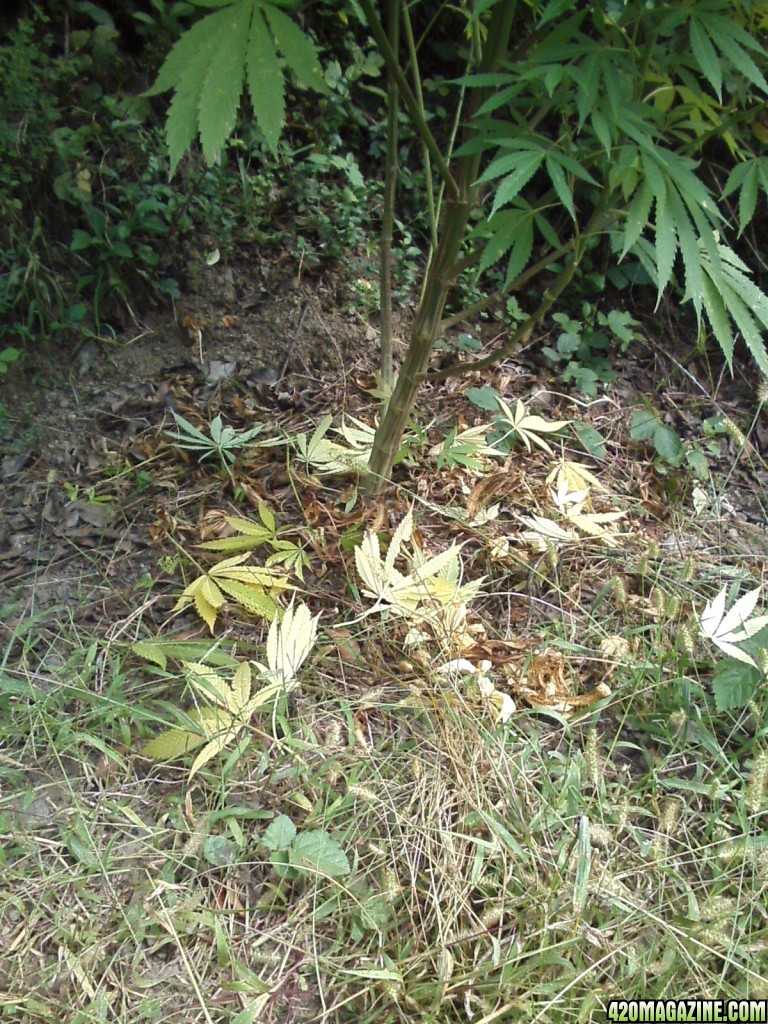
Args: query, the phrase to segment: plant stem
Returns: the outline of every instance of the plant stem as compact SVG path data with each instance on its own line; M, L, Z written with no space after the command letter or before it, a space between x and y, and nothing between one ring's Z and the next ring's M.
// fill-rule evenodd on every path
M582 257L587 239L603 231L612 219L606 213L608 195L604 194L583 231L576 235L568 247L573 249L573 256L562 270L551 288L546 291L537 309L514 331L503 345L487 356L480 359L457 363L435 372L422 375L421 380L425 382L436 383L449 377L482 370L494 364L512 352L520 341L529 337L538 323L544 318L571 281ZM533 266L522 277L541 270L543 260ZM550 254L546 259L548 264L553 258L554 254Z
M458 186L427 123L423 107L419 105L400 67L396 53L392 50L386 33L370 0L359 0L360 6L372 35L386 64L388 71L394 78L419 138L425 145L451 196L458 197Z
M387 85L387 140L382 222L380 241L380 366L382 379L385 384L391 385L393 378L392 282L392 248L396 186L397 181L399 93L395 77L389 71ZM399 51L399 26L400 0L388 0L388 39L394 54Z
M453 188L446 182L448 195L437 248L427 273L427 277L412 329L408 350L391 398L376 434L365 487L371 495L378 495L386 485L435 342L439 338L442 315L455 272L460 251L465 238L470 215L477 198L477 180L482 153L473 153L458 159L458 175L455 181L452 176ZM506 0L494 7L488 27L486 41L478 70L482 73L493 71L506 53L517 4ZM472 116L486 98L487 89L476 89L468 106L465 140L473 136ZM373 21L378 22L369 0L359 0L373 31ZM388 40L381 31L383 43L388 45ZM430 147L430 155L434 160L435 155ZM440 163L446 163L441 153ZM376 36L380 49L382 44Z

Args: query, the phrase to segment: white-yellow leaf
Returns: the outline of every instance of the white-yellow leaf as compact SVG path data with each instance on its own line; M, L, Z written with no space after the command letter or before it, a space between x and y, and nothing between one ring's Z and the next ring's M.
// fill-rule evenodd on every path
M349 419L354 426L350 426L346 418L343 421L341 427L337 430L348 442L351 446L359 452L365 450L366 454L370 454L373 446L376 430L375 426L371 426L359 420L354 417L350 416Z
M699 619L699 623L701 634L712 641L718 648L728 655L747 664L757 667L755 660L747 653L735 645L753 636L768 624L768 616L764 615L750 618L755 607L761 591L760 586L740 597L726 613L725 608L728 588L728 584L724 584L721 590L713 600L707 603Z
M251 669L248 662L244 661L238 667L234 675L232 683L232 703L236 714L240 714L246 705L251 692Z
M301 604L294 607L293 602L285 612L281 623L273 622L268 635L267 646L267 659L271 678L288 690L296 680L298 670L312 650L316 640L319 615L312 617L307 605Z
M516 706L514 701L510 695L504 691L494 690L489 698L489 702L495 710L495 721L499 724L504 724L516 713Z
M399 588L407 586L410 581L401 573L393 568L386 572L384 562L381 557L379 537L373 532L367 531L362 542L355 549L355 560L358 573L365 586L363 593L377 601L386 600L391 600L392 593Z
M589 486L575 491L570 489L566 480L561 479L556 489L550 491L553 503L560 511L580 512L588 498L590 489Z
M606 527L624 516L626 512L610 512L611 513L568 514L567 522L574 525L584 533L594 537L603 539L610 546L616 542L617 532Z
M531 452L531 443L535 444L551 455L553 454L551 447L540 435L544 433L556 432L568 425L570 421L548 421L536 414L529 414L522 400L517 401L514 413L501 397L497 396L497 402L504 416L523 441L527 450Z
M523 534L524 539L530 540L532 535L536 537L556 543L571 543L580 539L575 531L565 529L553 520L534 514L529 517L523 516L517 516L520 521L529 527L529 531Z
M554 486L558 491L563 483L568 491L588 490L590 486L603 492L605 489L598 479L587 467L569 460L561 459L553 468L547 476L547 483Z
M413 515L412 510L410 508L396 528L391 538L386 557L384 561L383 568L384 579L388 580L391 576L395 561L400 555L403 543L410 541L412 536L413 524Z

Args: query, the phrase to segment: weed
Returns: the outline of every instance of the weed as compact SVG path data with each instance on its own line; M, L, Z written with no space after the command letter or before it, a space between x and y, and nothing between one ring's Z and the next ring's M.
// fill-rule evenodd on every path
M573 382L582 393L591 396L596 396L599 384L610 384L618 376L606 354L614 349L623 354L639 336L635 330L638 324L628 313L617 310L613 310L606 314L599 312L595 306L585 303L582 309L582 320L576 320L564 313L553 313L553 320L563 329L559 335L555 347L545 346L541 352L558 368L564 383Z
M262 424L245 431L239 431L232 427L223 425L222 417L218 414L212 421L207 435L201 431L179 414L174 414L179 431L175 432L169 431L167 434L179 448L199 454L200 461L217 456L223 470L230 471L235 464L237 453L252 443L264 428Z

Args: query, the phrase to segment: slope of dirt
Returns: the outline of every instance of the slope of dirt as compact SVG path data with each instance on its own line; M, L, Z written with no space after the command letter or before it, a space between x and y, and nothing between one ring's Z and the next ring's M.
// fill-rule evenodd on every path
M238 279L230 268L216 266L197 278L197 290L173 312L152 316L147 323L112 342L88 342L73 356L52 352L29 359L23 369L0 379L0 417L2 496L0 509L0 620L6 635L22 617L77 605L80 616L94 621L125 614L133 604L132 588L149 572L161 552L152 546L176 483L165 471L158 473L154 461L164 430L174 427L174 410L202 427L221 412L225 423L241 428L292 421L304 422L343 407L349 370L368 370L375 365L375 333L368 325L333 312L334 298L324 285L286 280L275 288L275 295L253 294L245 266Z

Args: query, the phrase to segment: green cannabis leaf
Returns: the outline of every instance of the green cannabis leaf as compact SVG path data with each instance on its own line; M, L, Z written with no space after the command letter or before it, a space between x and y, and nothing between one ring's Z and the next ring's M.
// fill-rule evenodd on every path
M255 118L268 146L276 152L285 117L285 77L280 57L299 82L321 93L329 92L322 73L315 44L279 7L263 0L237 0L203 17L176 42L162 66L155 83L145 94L151 96L171 89L175 91L166 123L172 174L198 134L206 161L212 164L234 128L245 79Z

